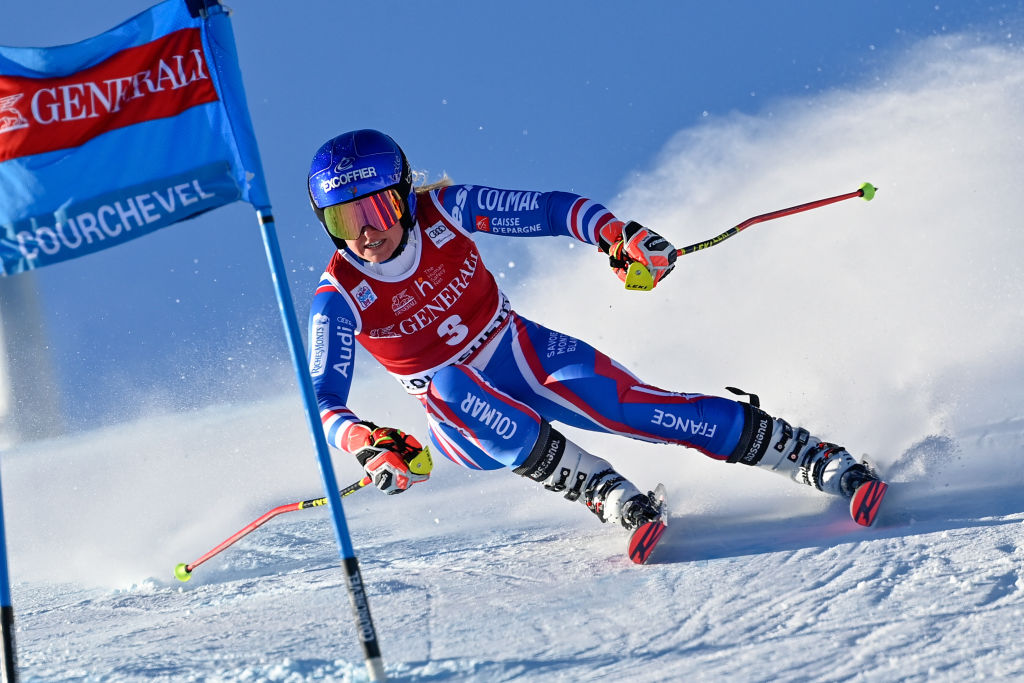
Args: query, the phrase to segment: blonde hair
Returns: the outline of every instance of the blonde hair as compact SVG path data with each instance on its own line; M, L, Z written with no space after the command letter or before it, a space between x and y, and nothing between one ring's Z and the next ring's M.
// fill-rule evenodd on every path
M426 182L429 176L428 172L412 170L414 187L413 190L417 195L423 195L431 191L452 185L453 183L452 179L445 172L440 180L430 183ZM415 183L421 183L418 185Z

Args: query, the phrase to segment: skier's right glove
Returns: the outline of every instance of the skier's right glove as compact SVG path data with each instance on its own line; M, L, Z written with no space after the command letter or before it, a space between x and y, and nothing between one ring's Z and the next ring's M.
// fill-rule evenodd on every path
M379 428L371 423L359 423L366 428L363 447L355 452L355 456L376 487L390 495L400 493L414 484L428 480L432 468L432 462L428 448L425 448L412 436L394 428Z

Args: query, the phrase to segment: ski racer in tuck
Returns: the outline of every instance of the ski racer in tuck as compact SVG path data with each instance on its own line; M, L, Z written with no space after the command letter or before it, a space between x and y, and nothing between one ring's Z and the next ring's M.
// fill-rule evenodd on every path
M515 191L457 184L426 190L413 188L411 167L399 146L387 134L361 129L331 138L315 153L307 181L312 207L337 248L317 286L310 314L310 369L328 444L353 453L376 487L392 495L429 478L429 469L416 459L429 457L415 438L394 427L379 427L347 407L355 360L354 345L357 341L424 406L432 448L464 467L480 470L508 469L587 507L601 519L632 530L659 517L659 502L617 472L608 461L588 452L562 435L554 423L691 448L717 460L773 471L829 494L850 498L860 486L877 479L842 447L820 440L749 403L714 396L670 391L647 384L589 344L518 315L485 266L472 237L477 232L514 237L566 236L604 251L620 280L632 260L647 266L656 284L673 271L677 250L663 238L636 222L623 222L601 204L571 193Z

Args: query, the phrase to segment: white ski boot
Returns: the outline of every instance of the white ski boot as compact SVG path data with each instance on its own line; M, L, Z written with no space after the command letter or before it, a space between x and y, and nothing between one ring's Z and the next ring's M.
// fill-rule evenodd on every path
M835 444L821 441L802 428L793 428L784 420L772 417L754 405L743 404L748 410L744 431L739 444L728 460L762 468L779 473L799 483L814 487L824 492L850 499L861 486L870 481L878 481L878 477L864 464L860 463L844 448Z
M602 522L617 523L630 530L658 518L659 511L651 504L650 497L642 493L628 480L617 472L608 462L589 453L568 439L544 421L536 444L527 459L514 472L543 484L547 490L564 493L564 497L571 501L581 500Z

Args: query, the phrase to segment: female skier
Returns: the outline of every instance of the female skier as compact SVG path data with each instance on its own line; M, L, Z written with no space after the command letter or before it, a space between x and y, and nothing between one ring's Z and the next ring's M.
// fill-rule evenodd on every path
M510 191L471 185L453 185L427 190L413 189L411 169L402 150L388 135L372 130L357 130L330 139L314 155L307 183L312 207L337 248L317 286L310 317L311 372L329 445L354 453L375 486L391 495L425 479L420 443L397 428L381 428L356 416L347 405L354 368L354 344L356 340L424 406L433 447L456 463L479 470L507 468L587 506L600 518L632 530L659 517L659 502L615 471L610 463L586 451L562 435L552 423L693 448L714 459L772 470L825 492L850 498L861 485L878 481L842 447L826 443L751 404L718 397L669 391L644 383L612 359L574 337L550 329L517 314L484 265L472 237L474 231L516 237L563 235L596 247L607 255L616 274L624 280L629 262L637 261L650 269L655 286L673 270L677 250L664 238L635 222L622 222L601 204L567 192ZM876 505L854 519L867 526L874 521Z

